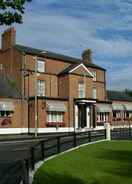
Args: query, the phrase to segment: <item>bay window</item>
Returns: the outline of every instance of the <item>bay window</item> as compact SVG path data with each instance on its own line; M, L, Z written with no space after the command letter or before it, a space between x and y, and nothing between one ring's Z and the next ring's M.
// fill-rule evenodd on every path
M47 127L64 127L65 126L64 121L64 113L62 112L48 112L47 117L47 124L46 122Z
M59 123L64 122L64 113L60 112L48 112L47 117L47 122L61 122Z

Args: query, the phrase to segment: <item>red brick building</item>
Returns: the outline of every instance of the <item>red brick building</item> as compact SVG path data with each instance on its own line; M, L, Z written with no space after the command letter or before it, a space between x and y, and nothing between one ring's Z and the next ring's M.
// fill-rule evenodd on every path
M128 93L124 91L125 92L117 91L109 91L111 90L107 91L107 96L110 101L112 101L112 118L111 123L110 121L112 127L122 127L131 126L132 124L132 98Z
M15 108L14 109L12 114L13 120L9 127L0 125L2 131L5 128L7 133L18 133L23 132L25 133L30 132L34 132L36 127L38 133L61 132L77 130L86 130L90 128L97 128L103 126L105 122L110 122L112 113L111 104L107 99L106 88L106 69L96 65L92 61L92 57L90 48L84 51L81 59L71 57L51 52L39 49L32 48L16 44L16 32L14 28L10 28L2 34L2 41L0 53L0 62L1 70L10 78L21 95L17 104L13 102ZM19 110L19 116L16 112L19 108L21 103L21 110ZM16 132L14 128L16 128Z

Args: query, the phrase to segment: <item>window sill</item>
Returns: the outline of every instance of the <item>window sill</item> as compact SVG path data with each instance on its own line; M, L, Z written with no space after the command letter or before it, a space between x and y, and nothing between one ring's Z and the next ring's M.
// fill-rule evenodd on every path
M63 122L49 122L45 124L47 125L45 126L50 127L65 127L65 123Z

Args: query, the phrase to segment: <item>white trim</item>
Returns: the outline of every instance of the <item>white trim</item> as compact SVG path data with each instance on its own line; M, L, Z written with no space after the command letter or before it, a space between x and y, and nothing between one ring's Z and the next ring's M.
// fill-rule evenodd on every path
M28 133L28 128L0 128L0 135L7 134L15 134Z
M76 67L69 71L69 73L71 73L77 69L81 66L88 72L88 74L92 75L90 76L94 78L94 76L83 63L80 64L76 66Z
M35 131L35 129L33 128L28 128L30 129L26 128L0 128L0 135L9 134L16 134L29 133L27 132L34 133ZM64 128L38 128L38 133L54 133L69 132L74 132L74 127L66 127ZM82 131L81 132L85 131L94 130L92 129L87 127L86 127L83 129L78 130L76 127L75 131L77 132L80 131L78 132ZM95 128L94 129L95 130L104 129L104 126L100 126Z
M75 128L78 128L78 107L79 106L75 105Z
M127 128L131 127L132 129L132 125L128 126L130 125L111 125L111 129L118 128Z
M93 128L93 130L102 130L106 128L103 126L95 126L97 127Z
M60 128L54 128L50 127L52 128L38 128L37 131L39 133L52 133L65 132L73 132L74 131L74 127L70 127ZM29 128L29 132L32 133L34 133L35 129L36 128Z
M88 105L86 108L86 116L87 124L87 128L90 128L90 107Z
M78 100L80 99L76 100L76 102L85 102L92 103L96 103L96 101L92 100Z

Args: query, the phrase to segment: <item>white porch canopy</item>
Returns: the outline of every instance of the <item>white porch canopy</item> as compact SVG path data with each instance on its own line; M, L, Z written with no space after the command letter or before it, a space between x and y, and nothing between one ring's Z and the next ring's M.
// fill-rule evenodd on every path
M0 111L14 111L14 107L15 109L13 102L0 101Z
M124 104L125 110L128 111L132 111L132 104Z
M66 112L67 111L67 107L65 106L64 102L58 102L51 101L47 102L47 111L61 112Z
M97 110L97 112L102 113L106 113L104 112L108 113L106 112L112 112L112 108L110 104L96 104Z
M112 109L116 111L124 111L125 109L123 104L121 104L113 103L112 105Z

